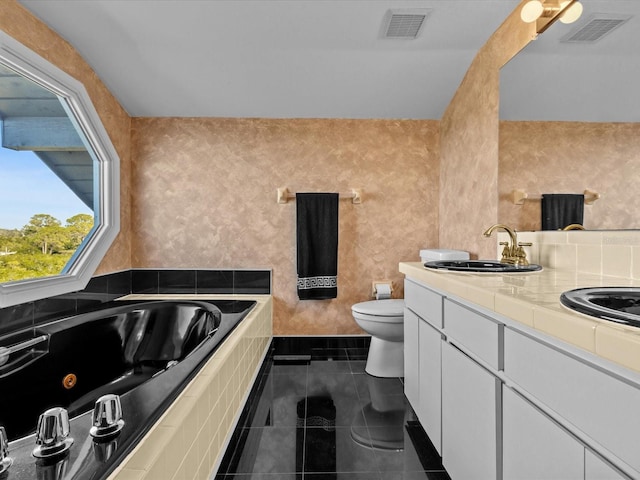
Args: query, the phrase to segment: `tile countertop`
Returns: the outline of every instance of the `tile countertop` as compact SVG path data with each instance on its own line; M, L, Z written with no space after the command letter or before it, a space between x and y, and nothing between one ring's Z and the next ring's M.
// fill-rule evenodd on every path
M539 272L516 274L482 273L462 273L427 270L421 262L403 262L399 264L400 272L433 288L451 294L550 335L640 373L640 328L621 325L573 312L561 305L559 298L562 292L576 288L608 286L640 286L640 281L616 277L595 275L566 270L545 268Z

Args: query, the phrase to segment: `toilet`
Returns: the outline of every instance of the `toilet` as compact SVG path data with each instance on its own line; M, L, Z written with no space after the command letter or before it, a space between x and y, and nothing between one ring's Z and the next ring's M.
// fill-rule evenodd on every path
M352 313L356 322L363 330L371 335L371 339L365 372L376 377L404 377L404 371L404 312L404 299L384 299L382 300L375 300L358 303L352 306Z

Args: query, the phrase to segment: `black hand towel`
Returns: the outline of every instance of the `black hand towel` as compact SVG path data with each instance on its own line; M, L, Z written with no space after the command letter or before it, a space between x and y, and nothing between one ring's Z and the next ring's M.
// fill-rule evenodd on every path
M571 224L583 224L584 204L584 194L543 194L541 204L542 226L542 230L555 230L562 229Z
M298 295L301 300L312 299L328 299L337 297L338 222L338 205L339 195L335 193L297 193L296 198L296 205L297 223L296 227L297 241L297 268L298 278L297 283Z

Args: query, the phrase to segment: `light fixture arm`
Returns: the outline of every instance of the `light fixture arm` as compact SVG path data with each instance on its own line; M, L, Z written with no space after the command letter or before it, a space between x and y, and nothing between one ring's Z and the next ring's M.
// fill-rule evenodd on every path
M530 0L524 4L521 10L521 18L524 22L529 23L536 22L536 30L537 34L541 34L553 24L557 19L565 23L571 23L577 20L580 16L582 12L582 4L577 0Z

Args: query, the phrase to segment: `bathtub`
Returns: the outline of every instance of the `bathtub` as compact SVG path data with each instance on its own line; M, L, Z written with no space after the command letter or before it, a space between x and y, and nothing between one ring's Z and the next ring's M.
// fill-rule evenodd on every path
M224 339L254 307L255 301L233 300L161 300L157 301L118 301L107 304L99 310L55 321L0 340L0 425L5 427L10 440L8 452L14 463L0 479L13 480L42 478L84 480L105 478L134 447L197 372ZM35 459L31 453L35 447L34 433L40 413L54 406L68 408L74 445L64 456L44 461ZM109 441L95 442L89 434L93 406L97 398L110 392L120 395L125 424L120 433Z

